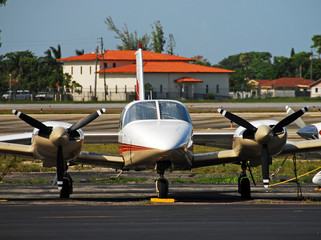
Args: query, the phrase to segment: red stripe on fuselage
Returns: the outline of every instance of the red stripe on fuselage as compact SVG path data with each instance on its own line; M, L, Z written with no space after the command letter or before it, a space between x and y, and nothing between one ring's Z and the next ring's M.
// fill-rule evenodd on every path
M119 152L120 156L123 152L133 151L137 151L150 150L154 148L150 148L141 146L133 145L129 144L119 143Z

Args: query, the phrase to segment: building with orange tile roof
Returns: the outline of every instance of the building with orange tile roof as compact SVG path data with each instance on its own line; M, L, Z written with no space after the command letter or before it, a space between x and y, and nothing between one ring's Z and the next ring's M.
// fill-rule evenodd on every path
M248 83L252 85L255 93L257 95L272 97L289 97L306 96L310 96L310 85L316 81L302 78L289 77L285 77L273 80L250 80Z
M218 97L223 98L228 98L229 94L229 75L235 71L216 68L193 64L195 59L158 53L147 51L143 51L144 69L144 80L152 89L153 98L202 98L209 94L214 94ZM96 97L100 100L125 100L136 95L136 60L135 51L125 50L107 50L104 54L90 53L78 56L57 59L63 63L64 72L72 76L72 80L82 85L82 94L73 94L75 100L79 99L80 100L91 100L95 95L96 88Z

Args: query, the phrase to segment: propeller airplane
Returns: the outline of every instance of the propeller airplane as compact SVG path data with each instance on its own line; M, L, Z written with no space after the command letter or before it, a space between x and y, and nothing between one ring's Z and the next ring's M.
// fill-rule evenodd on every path
M193 168L231 163L240 164L242 169L239 180L239 191L242 198L247 199L251 198L250 182L246 173L247 168L262 165L263 181L265 188L269 183L269 166L274 156L295 152L321 149L321 141L307 140L291 143L287 141L287 133L286 126L302 116L309 108L306 107L288 116L279 122L272 120L264 120L249 122L236 115L222 109L218 109L219 113L239 125L233 136L225 135L227 139L233 140L232 149L198 154L193 154L193 144L219 145L222 138L221 134L211 133L194 133L190 116L186 106L175 100L144 100L142 51L140 47L136 54L137 76L139 100L129 103L124 109L121 115L119 133L105 136L111 142L116 141L119 145L119 155L105 153L87 152L81 150L85 139L92 139L100 135L87 135L80 129L100 116L106 109L102 109L93 113L73 124L61 122L41 122L25 114L15 110L13 112L19 118L35 128L33 132L31 145L27 145L9 142L0 142L0 153L10 154L43 160L44 164L56 166L58 185L61 198L68 198L72 192L72 181L70 176L67 172L68 165L79 164L97 165L122 170L136 170L155 169L160 176L156 183L157 194L159 198L167 198L169 185L164 175L166 170L189 170Z

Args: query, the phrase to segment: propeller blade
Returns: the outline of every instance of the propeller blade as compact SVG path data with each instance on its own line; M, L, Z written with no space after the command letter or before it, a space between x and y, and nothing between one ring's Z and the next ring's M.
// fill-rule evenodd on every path
M261 164L262 168L263 183L265 188L268 188L269 184L269 155L267 146L266 144L262 146Z
M284 127L290 124L300 117L306 112L309 110L309 107L305 107L297 111L283 119L273 127L272 131L276 134L279 132L282 132L283 127Z
M77 122L72 125L68 130L69 133L77 130L88 124L104 113L106 110L107 109L103 108L81 119Z
M218 112L233 122L234 122L240 126L241 126L249 130L255 131L257 128L247 121L242 118L227 111L219 108L220 109L217 109Z
M38 129L44 132L50 133L50 128L49 128L45 125L39 121L21 112L16 110L12 110L13 114L14 114L20 118L22 120L33 127Z
M58 146L57 156L56 163L57 177L57 181L58 189L61 190L63 186L63 182L64 166L63 151L62 146Z

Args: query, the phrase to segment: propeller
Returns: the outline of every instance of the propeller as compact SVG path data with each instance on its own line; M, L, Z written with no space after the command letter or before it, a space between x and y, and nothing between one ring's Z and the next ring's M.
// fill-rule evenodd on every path
M240 126L241 126L247 129L248 130L256 131L256 127L254 126L250 123L242 118L227 111L219 108L220 109L217 109L218 112L233 122L234 122Z
M43 132L48 134L49 136L51 129L39 121L21 112L16 110L12 110L12 113L17 116L22 120L31 126L38 129Z
M309 107L305 107L295 112L283 119L277 124L273 127L272 131L276 134L279 132L282 132L283 127L284 127L290 124L299 118L306 112L309 110Z
M242 118L227 111L222 109L216 110L225 117L241 126L250 131L254 131L255 133L254 138L258 143L262 145L261 161L263 181L264 187L268 188L269 184L269 169L270 157L268 149L269 140L271 136L275 136L282 132L284 127L290 124L300 117L309 110L309 107L305 107L295 112L283 119L275 125L272 129L268 126L262 125L257 128L247 121Z
M11 111L22 120L33 127L38 129L42 132L46 134L50 140L57 148L56 164L58 189L62 191L63 185L63 178L65 170L65 163L63 153L63 147L68 143L70 135L72 135L74 132L88 124L104 113L107 109L103 108L91 114L86 116L75 123L67 129L59 126L54 128L49 127L37 120L17 110Z
M74 132L75 131L90 123L91 122L104 113L106 110L107 109L103 108L81 119L77 122L72 125L68 130L68 133Z

